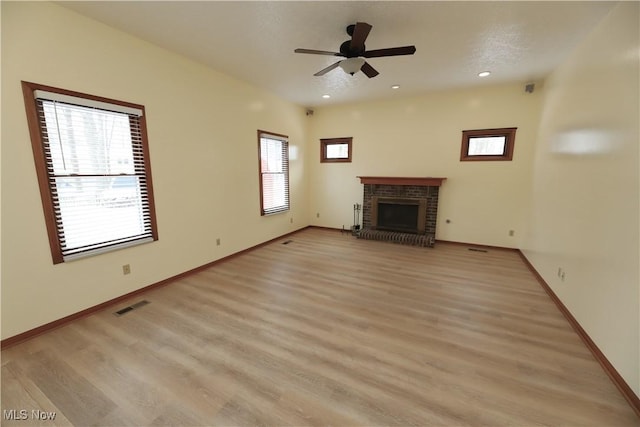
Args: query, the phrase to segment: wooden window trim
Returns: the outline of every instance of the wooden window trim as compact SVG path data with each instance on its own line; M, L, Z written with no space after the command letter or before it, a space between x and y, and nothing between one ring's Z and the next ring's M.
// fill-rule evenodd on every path
M291 207L289 171L289 157L288 153L289 145L289 136L273 132L262 130L257 130L258 163L259 181L260 205L260 216L267 216L289 211ZM287 153L285 165L286 170L285 175L286 206L284 208L271 212L265 212L264 203L263 180L261 149L261 138L263 135L272 136L283 139L285 146L285 152Z
M30 82L21 81L30 138L45 221L53 263L57 264L65 262L59 238L58 228L52 191L56 191L50 187L49 180L45 146L38 115L38 103L35 97L35 91L40 90L55 93L142 110L143 114L140 118L139 122L145 174L147 182L147 199L149 207L149 218L153 242L158 240L157 224L155 210L146 123L146 113L143 105L136 104L54 87Z
M513 157L515 138L517 127L511 128L482 129L474 130L468 130L462 131L462 137L460 161L511 161ZM506 139L504 153L501 155L468 155L470 137L494 137L496 136L504 136Z
M344 137L340 138L334 138L320 139L320 157L321 163L343 163L352 162L352 137ZM327 147L330 145L345 144L345 142L348 146L348 158L327 158L326 154L327 152Z

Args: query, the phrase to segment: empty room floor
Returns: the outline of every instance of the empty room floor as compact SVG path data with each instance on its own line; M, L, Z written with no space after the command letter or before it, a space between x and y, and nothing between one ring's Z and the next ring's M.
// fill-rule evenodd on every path
M96 425L119 426L165 425L194 426L233 425L304 426L309 425L426 426L494 425L639 426L639 419L514 250L471 251L464 245L441 243L432 249L361 240L335 231L310 228L248 252L2 351L2 409L55 411L54 421L3 420L3 425ZM141 300L150 302L117 318L113 312Z

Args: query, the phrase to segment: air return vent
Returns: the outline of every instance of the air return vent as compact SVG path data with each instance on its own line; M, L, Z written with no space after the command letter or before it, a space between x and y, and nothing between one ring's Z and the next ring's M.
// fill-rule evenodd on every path
M138 302L127 307L123 308L119 310L114 313L115 316L121 316L133 310L143 306L149 304L149 301L145 300L143 300Z

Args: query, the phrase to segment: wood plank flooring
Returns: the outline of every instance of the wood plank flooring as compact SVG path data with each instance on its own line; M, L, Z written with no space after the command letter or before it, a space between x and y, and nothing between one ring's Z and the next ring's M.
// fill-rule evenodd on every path
M2 425L205 426L309 426L324 425L347 426L526 426L549 425L578 426L640 426L636 415L514 251L473 252L465 246L441 243L430 249L359 240L349 235L321 229L305 230L43 335L2 351L2 409L55 412L55 420L8 420L4 412ZM151 303L117 318L112 312L145 298Z

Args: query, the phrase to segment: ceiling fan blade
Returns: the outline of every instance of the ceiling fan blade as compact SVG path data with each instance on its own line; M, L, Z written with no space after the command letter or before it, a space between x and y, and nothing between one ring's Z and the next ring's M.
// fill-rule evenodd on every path
M404 47L399 47L383 49L373 50L367 51L362 54L363 57L368 58L380 57L391 56L410 55L414 54L416 50L415 46L402 46Z
M337 52L323 51L319 50L305 49L299 48L294 50L295 53L316 54L320 55L341 56L345 56L341 53Z
M362 22L357 22L353 31L352 39L350 44L352 52L363 52L365 48L364 43L368 35L372 28L372 26L366 23Z
M361 70L368 78L372 78L378 75L380 73L372 67L368 62L365 62L361 68Z
M334 69L338 67L341 61L338 61L314 74L314 76L321 76Z

